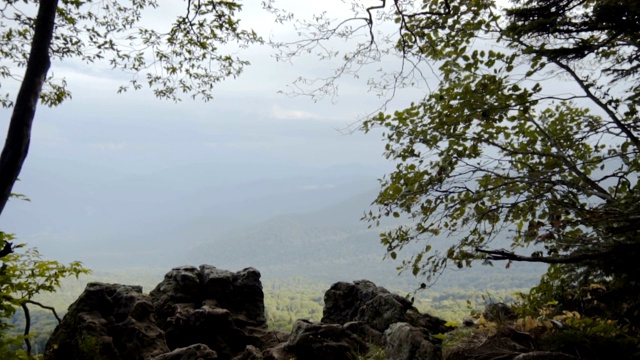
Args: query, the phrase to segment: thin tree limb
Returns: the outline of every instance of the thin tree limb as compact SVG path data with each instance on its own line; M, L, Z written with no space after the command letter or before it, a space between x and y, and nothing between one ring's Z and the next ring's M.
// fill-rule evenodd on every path
M26 350L28 358L32 359L32 348L31 343L28 336L30 331L31 321L30 313L27 305L27 301L23 301L22 303L21 301L21 306L24 312L25 318L24 341L26 346Z
M487 255L487 259L501 261L505 260L509 261L528 262L533 262L551 264L575 264L610 256L620 253L628 252L634 248L640 248L640 244L626 244L612 247L603 251L580 254L561 256L528 256L520 255L504 249L485 249L477 246L474 251Z
M60 324L62 320L61 319L57 313L54 307L48 306L36 301L32 300L26 300L23 302L31 304L36 305L44 309L49 310L52 312L56 319L58 323L59 324Z

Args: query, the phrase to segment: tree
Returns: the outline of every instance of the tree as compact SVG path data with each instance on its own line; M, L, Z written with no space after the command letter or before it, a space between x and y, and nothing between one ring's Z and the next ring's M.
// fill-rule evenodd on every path
M352 8L357 15L336 25L327 14L297 25L307 37L295 43L277 44L285 59L306 52L318 52L324 57L342 56L344 63L311 96L333 91L333 84L342 75L360 72L362 67L390 54L399 57L399 70L385 69L382 75L368 81L383 94L393 95L398 89L416 84L431 85L425 95L403 110L375 114L362 122L364 131L383 127L386 144L385 156L396 162L396 169L381 180L381 190L375 202L379 210L364 217L375 224L387 217L406 218L404 224L380 235L391 259L409 244L419 244L419 250L403 260L403 267L432 281L448 266L464 268L476 261L540 262L553 265L543 282L574 290L594 283L604 287L615 315L640 324L640 305L635 297L640 286L640 275L635 265L640 254L640 140L640 122L638 112L640 97L640 4L631 0L521 0L501 8L492 0L459 0L383 1L370 8L355 2ZM358 39L365 35L367 40L344 52L329 47L324 41L333 38ZM509 250L491 247L502 239L508 239ZM396 23L390 36L387 21Z
M8 80L16 80L21 84L14 103L9 92L0 101L0 106L13 108L6 141L0 157L0 215L10 197L15 196L11 191L28 153L33 122L38 102L42 101L46 106L55 106L71 97L64 80L47 76L52 61L67 61L74 59L89 63L105 60L114 68L123 70L132 74L131 81L119 88L119 92L141 88L145 82L158 97L178 101L183 94L189 94L194 98L211 100L214 85L225 78L238 76L247 62L220 49L230 43L242 47L263 41L254 31L241 29L236 15L241 9L241 4L235 1L187 0L183 10L166 31L155 30L141 24L143 10L158 7L156 0L59 0L6 0L0 7L0 77L5 85ZM25 331L26 357L32 357L28 334L30 321L28 304L49 308L32 300L37 293L56 291L62 278L79 275L87 272L78 261L65 266L53 261L42 260L34 248L18 255L14 250L25 245L14 245L12 234L0 233L0 256L3 264L0 270L0 331L9 327L5 320L21 307L25 314L26 324ZM20 355L6 346L15 345L15 341L0 333L0 353L4 357ZM24 69L24 77L16 73Z
M37 103L41 101L48 106L54 106L71 97L64 80L47 77L51 61L65 61L76 59L90 64L105 59L113 68L132 73L132 80L117 90L140 89L145 82L154 92L157 97L177 101L182 93L197 98L210 101L214 85L225 78L238 76L248 62L222 50L221 46L232 44L242 47L262 41L254 31L241 29L237 15L242 5L235 1L187 0L184 13L177 16L167 31L154 30L141 24L144 9L156 9L158 3L154 0L63 0L59 1L7 0L0 9L0 62L0 77L4 80L17 78L21 85L14 103L9 94L0 100L0 105L13 108L7 139L0 158L0 215L5 206L28 152L31 130ZM22 78L15 72L24 68L25 74ZM37 16L28 15L37 9Z
M46 292L54 292L60 285L61 280L67 277L90 273L87 269L83 268L80 262L73 262L68 265L62 265L56 261L44 260L36 249L31 248L22 253L14 252L3 257L3 263L0 269L0 356L4 359L16 359L31 358L32 354L30 333L31 319L29 305L34 305L53 312L57 320L61 321L54 308L45 305L32 299L38 294ZM11 326L6 320L11 318L19 308L24 312L25 324L23 336L12 337L7 333ZM0 232L0 245L14 240L13 235ZM20 350L20 341L25 343L25 351ZM17 244L16 248L23 248L26 244Z

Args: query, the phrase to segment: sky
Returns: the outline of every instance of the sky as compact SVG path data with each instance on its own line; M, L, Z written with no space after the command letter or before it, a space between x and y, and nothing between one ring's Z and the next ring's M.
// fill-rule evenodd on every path
M341 82L340 96L315 102L305 97L293 97L281 94L299 76L326 75L332 71L331 64L320 62L312 56L296 59L294 63L276 62L273 48L264 45L251 47L241 54L252 63L238 79L230 79L218 84L211 102L195 101L187 98L178 103L156 99L147 89L120 94L115 91L128 80L127 75L112 69L106 64L83 64L74 60L54 63L50 71L57 77L65 78L72 93L72 99L53 109L40 106L35 121L30 157L70 157L93 163L102 161L118 163L125 171L148 172L186 162L199 162L225 154L250 157L257 151L276 162L289 162L321 167L353 163L380 165L384 163L380 133L364 134L346 130L366 114L378 108L383 101L367 91L364 84L347 79ZM260 9L258 1L247 1L241 18L244 25L255 29L266 38L284 39L292 37L290 26L277 26L270 15ZM149 25L166 24L176 3L162 2L158 10L147 14ZM0 113L0 124L4 130L11 114L4 108ZM289 6L287 2L279 2L284 6ZM292 4L289 9L297 11Z
M98 257L131 258L121 256L124 252L139 258L141 245L155 251L157 247L167 246L165 253L181 251L180 244L189 241L180 238L186 227L216 213L215 229L225 228L226 209L237 208L242 217L243 205L255 220L276 214L287 206L276 206L270 215L261 207L288 191L294 192L288 201L295 204L296 191L319 189L318 197L308 196L319 208L338 198L324 190L337 188L368 192L373 189L360 184L371 184L393 169L393 164L383 157L384 144L381 129L365 133L353 130L366 115L378 110L388 99L369 91L366 78L377 75L376 69L391 71L401 66L397 58L387 58L360 73L361 78L346 77L340 80L338 96L314 101L307 97L287 94L297 77L323 77L331 75L339 61L320 61L312 54L295 58L292 62L277 62L273 47L255 45L237 54L251 63L239 78L226 80L216 86L213 100L205 102L186 97L179 103L156 99L148 89L117 94L118 88L130 79L127 75L100 63L87 65L74 60L53 63L50 73L67 81L72 98L56 108L39 107L35 117L30 152L14 191L28 196L32 202L10 201L0 220L0 230L16 233L19 240L39 248L45 257L63 261L81 260L90 268L98 268ZM260 0L245 1L245 10L240 16L244 25L275 41L295 39L297 35L291 24L279 25L260 6ZM352 16L344 1L318 2L279 0L275 3L302 18L329 8L336 19ZM164 0L158 9L144 13L147 26L165 26L184 1ZM418 87L399 91L388 105L387 111L405 107L412 101L423 97L429 89ZM0 132L7 131L10 109L0 109ZM341 50L349 48L351 43L338 41L332 45ZM16 84L2 82L2 90L15 90ZM234 197L243 198L247 203L231 204ZM380 246L378 237L372 236L372 246Z
M145 205L136 210L141 222L145 222L162 202L148 199L173 199L189 192L189 187L199 188L211 183L211 189L226 182L250 183L261 180L313 174L328 168L346 169L354 177L363 168L362 174L376 179L393 167L382 155L384 144L379 130L366 134L352 129L365 115L379 108L384 100L367 91L366 78L341 80L339 96L315 102L306 97L282 94L298 76L325 76L333 71L332 64L319 61L313 56L303 56L292 62L277 62L271 46L250 46L239 55L252 63L239 78L223 81L216 87L213 100L208 102L186 98L177 103L156 99L148 89L117 94L117 88L128 80L128 76L101 63L87 65L72 59L53 63L50 73L67 81L73 98L54 108L39 106L35 117L30 152L14 191L31 197L31 203L10 202L0 222L4 231L16 232L19 238L57 258L67 259L66 253L81 241L93 241L85 235L78 236L93 219L109 212L100 212L100 205L118 197L113 193L124 192L124 196ZM262 36L276 40L295 38L291 25L280 26L253 0L245 2L245 10L241 15L244 26L256 29ZM145 13L148 26L165 26L176 6L185 2L164 1L158 10ZM280 1L280 5L302 16L316 10L306 2ZM10 109L0 109L0 131L5 132L10 116ZM115 216L104 224L116 229L129 226ZM138 179L151 179L144 190L127 185ZM3 90L15 90L17 84L3 82ZM181 172L198 175L198 179L179 178ZM308 183L307 188L324 187L328 184ZM336 12L336 16L348 16L348 10ZM397 97L399 105L411 97Z

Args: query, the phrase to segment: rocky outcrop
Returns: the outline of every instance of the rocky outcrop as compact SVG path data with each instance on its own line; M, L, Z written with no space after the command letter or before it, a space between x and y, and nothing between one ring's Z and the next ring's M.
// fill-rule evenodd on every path
M376 286L372 281L360 280L352 283L340 282L333 284L325 294L324 300L325 306L322 319L323 323L341 324L347 326L360 336L377 345L384 346L384 340L383 334L392 324L401 323L406 323L412 326L423 330L430 334L446 333L452 329L444 327L445 321L436 317L421 313L412 305L411 301L401 296L392 293L382 287Z
M198 268L190 266L173 268L148 296L142 294L142 287L113 284L90 283L80 297L71 305L67 314L48 341L45 359L190 359L232 359L238 356L248 358L259 349L274 346L283 341L282 335L268 331L264 310L264 298L259 272L251 267L237 272L221 270L209 265L203 265Z
M82 294L70 307L67 314L49 339L45 355L45 359L94 359L98 360L121 359L148 359L171 351L166 343L163 330L154 322L154 306L148 297L142 294L142 287L115 284L89 283Z
M195 343L204 344L217 353L220 358L229 359L244 351L247 345L253 345L261 348L265 346L264 338L267 331L264 309L264 297L260 280L260 273L251 267L235 273L208 265L203 265L198 268L188 266L176 268L167 273L163 281L149 294L149 299L154 303L157 323L164 330L168 348L173 349L185 347Z
M167 353L158 356L153 358L152 360L217 360L219 359L216 352L212 350L207 346L203 344L194 344L183 348L179 348Z
M441 359L441 354L440 347L433 344L430 338L430 334L423 328L419 328L406 323L394 323L385 331L384 336L386 344L386 348L387 360L437 360Z
M91 283L73 304L48 341L44 356L48 360L116 360L120 359L133 360L291 360L349 360L363 357L371 347L377 355L383 348L387 360L439 360L443 358L450 360L473 358L480 359L502 358L507 359L572 359L570 355L554 352L545 352L533 347L534 339L530 335L505 326L500 334L488 336L486 332L476 332L472 323L445 336L445 346L441 346L440 335L449 331L441 319L419 312L410 301L366 280L336 283L325 293L323 317L320 324L305 320L296 320L290 335L271 331L267 327L260 273L251 267L234 273L207 265L197 267L185 266L172 269L148 295L143 294L141 287L115 284ZM511 320L513 315L507 305L488 306L485 317L500 323Z
M303 320L296 321L290 335L274 332L267 329L260 273L251 267L234 273L207 265L197 267L185 266L172 269L148 295L143 295L141 287L115 284L90 283L80 297L70 306L69 311L48 341L45 358L50 360L73 359L103 359L164 360L179 359L278 360L294 358L312 360L352 359L368 351L368 344L389 345L389 351L410 353L433 347L428 338L432 332L442 330L444 321L419 313L408 300L366 280L349 283L342 282L334 284L325 294L325 307L321 324ZM411 335L411 349L402 351L399 341L409 333L398 333L398 322L406 323L406 331L424 336Z
M292 331L286 346L288 351L295 355L298 359L321 360L353 360L358 354L362 354L367 352L369 346L354 334L340 325L332 324L313 323L306 320L298 320L294 323Z

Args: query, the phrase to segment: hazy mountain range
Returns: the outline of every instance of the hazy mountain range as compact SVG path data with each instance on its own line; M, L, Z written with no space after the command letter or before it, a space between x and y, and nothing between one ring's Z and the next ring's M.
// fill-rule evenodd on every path
M378 238L379 230L359 220L375 198L378 188L376 179L382 176L384 170L355 164L321 169L285 166L265 163L200 163L151 173L135 174L67 161L36 158L15 190L30 196L31 202L13 202L3 217L5 231L15 232L21 240L41 249L46 257L63 261L80 260L91 268L103 271L137 268L163 273L176 265L206 263L233 270L249 266L259 269L265 278L282 278L301 276L328 283L335 281L366 278L385 284L416 285L419 281L409 275L398 277L396 268L400 262L383 259L384 249ZM477 267L465 271L448 273L440 282L440 286L514 287L533 284L541 271L540 267L515 265L512 269Z

